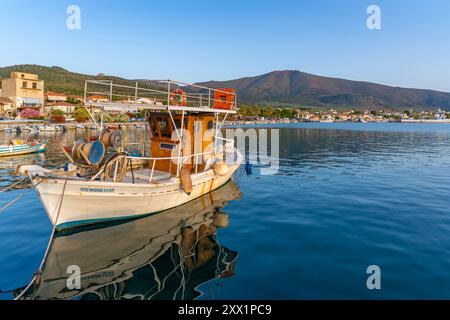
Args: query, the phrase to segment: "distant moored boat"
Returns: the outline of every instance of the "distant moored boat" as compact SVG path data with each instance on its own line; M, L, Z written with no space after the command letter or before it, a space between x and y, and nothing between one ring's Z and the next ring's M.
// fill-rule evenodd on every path
M27 154L38 152L44 152L46 148L45 142L27 142L20 140L12 140L9 145L0 145L0 157L7 156L11 156Z

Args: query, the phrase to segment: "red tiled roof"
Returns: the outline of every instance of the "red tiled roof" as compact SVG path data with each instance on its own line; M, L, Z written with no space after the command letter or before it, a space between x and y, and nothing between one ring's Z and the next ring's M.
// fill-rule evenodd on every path
M75 106L77 105L66 102L55 102L53 103L48 103L44 106Z
M48 92L47 91L46 96L54 96L67 97L65 96L67 95L58 93L52 92Z
M89 99L108 99L106 96L94 95L90 96L89 95Z

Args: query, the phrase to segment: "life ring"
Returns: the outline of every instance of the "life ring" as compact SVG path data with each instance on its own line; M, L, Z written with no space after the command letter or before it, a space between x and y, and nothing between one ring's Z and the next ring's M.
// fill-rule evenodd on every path
M171 91L170 98L170 102L172 105L181 106L186 106L186 105L187 96L184 90L180 89L175 89Z

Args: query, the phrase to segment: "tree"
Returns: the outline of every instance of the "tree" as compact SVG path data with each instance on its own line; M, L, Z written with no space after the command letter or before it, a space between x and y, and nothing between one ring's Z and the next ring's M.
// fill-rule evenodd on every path
M51 116L64 116L64 112L62 110L58 109L52 109L50 113Z
M80 104L81 102L80 100L73 97L67 97L67 102L73 104Z
M292 118L293 116L292 110L285 108L283 108L280 113L280 117L283 118Z
M114 116L114 122L122 123L124 122L128 122L129 117L128 116L127 114L118 114Z
M96 114L95 119L96 117L96 121L100 122L102 119L103 116L103 123L110 123L114 121L113 115L112 117L109 113L102 112L104 113L100 113Z
M50 117L50 121L54 123L65 123L66 121L66 119L64 115L53 115Z
M90 117L90 116L87 110L83 107L77 107L74 113L73 114L74 119L78 122L86 122Z
M281 116L281 110L279 109L274 109L272 113L272 117L275 118L280 118Z
M274 115L273 114L274 109L272 107L269 107L261 109L261 113L260 111L261 116L262 116L266 118L270 118Z
M145 118L146 114L146 110L144 109L140 109L139 111L138 118Z
M240 115L245 116L249 116L250 114L250 107L245 105L242 105L240 108L240 112L239 110Z

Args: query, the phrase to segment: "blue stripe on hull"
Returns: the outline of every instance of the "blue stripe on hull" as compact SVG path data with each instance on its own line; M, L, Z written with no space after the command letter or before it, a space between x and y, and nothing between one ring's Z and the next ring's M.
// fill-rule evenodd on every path
M60 224L58 224L56 228L58 231L85 226L89 225L96 224L111 222L115 222L123 220L131 220L146 217L157 213L159 212L157 212L153 213L140 214L134 215L109 218L89 219L73 221Z
M45 151L45 147L44 143L39 145L33 146L13 146L12 151L12 153L9 147L0 147L0 155L6 155L4 156L10 155L14 155L17 153L26 153L43 152Z

